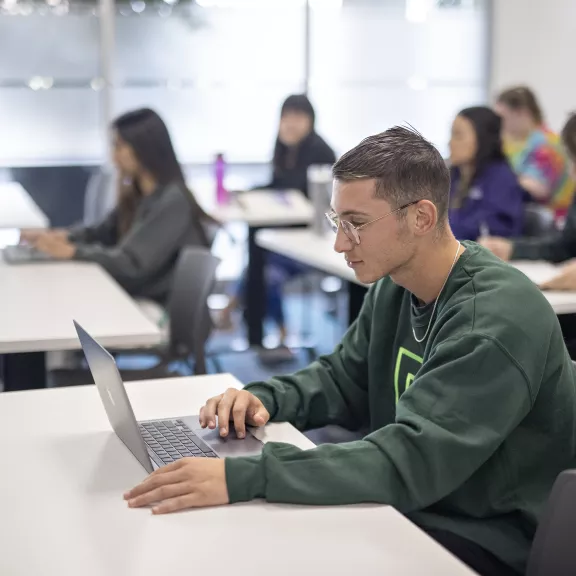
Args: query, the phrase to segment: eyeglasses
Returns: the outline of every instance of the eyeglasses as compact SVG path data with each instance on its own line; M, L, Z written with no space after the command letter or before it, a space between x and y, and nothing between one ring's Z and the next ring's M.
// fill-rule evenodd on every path
M351 223L349 221L340 219L335 212L325 213L326 216L334 233L338 233L338 229L340 226L350 240L358 245L360 244L360 238L359 231L371 224L389 216L419 202L421 200L415 200L377 218L359 226L355 226Z

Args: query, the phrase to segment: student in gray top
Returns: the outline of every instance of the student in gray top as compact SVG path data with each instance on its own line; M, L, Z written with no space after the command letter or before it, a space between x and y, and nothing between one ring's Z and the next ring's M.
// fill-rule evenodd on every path
M205 213L186 186L182 170L177 160L167 128L157 113L147 108L121 115L113 124L113 158L119 174L117 207L96 227L78 227L66 230L53 230L43 233L23 231L22 238L40 250L56 258L65 260L72 259L96 262L108 271L128 293L135 297L150 299L162 304L166 303L174 269L180 250L185 246L210 246L208 229L218 223Z

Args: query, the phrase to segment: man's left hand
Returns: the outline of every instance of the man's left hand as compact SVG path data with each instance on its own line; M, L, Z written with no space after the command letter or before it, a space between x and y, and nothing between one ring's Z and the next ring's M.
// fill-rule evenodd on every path
M224 459L200 458L184 458L157 470L149 476L146 480L124 495L130 507L141 507L153 504L152 513L157 514L163 514L191 508L223 505L229 503L229 499L225 475L225 463Z
M65 260L69 260L73 258L76 252L76 249L74 245L66 239L53 235L47 234L39 236L33 244L34 247L40 251L58 259Z

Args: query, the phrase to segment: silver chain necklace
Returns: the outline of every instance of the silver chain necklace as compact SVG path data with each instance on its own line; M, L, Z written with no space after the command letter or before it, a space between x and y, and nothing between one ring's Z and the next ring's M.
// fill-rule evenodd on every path
M447 276L446 277L439 293L435 301L429 322L425 333L422 339L418 339L415 330L413 326L412 328L413 336L417 343L421 343L427 338L434 316L439 298L451 274L457 260L461 245L460 240L458 242L457 250L452 264Z

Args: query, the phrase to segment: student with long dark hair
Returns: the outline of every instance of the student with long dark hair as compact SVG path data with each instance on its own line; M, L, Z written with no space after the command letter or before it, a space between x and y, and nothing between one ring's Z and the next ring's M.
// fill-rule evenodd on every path
M273 172L272 180L267 184L258 188L282 190L296 189L308 196L307 170L312 165L332 165L336 159L334 151L315 131L315 110L306 95L291 95L284 102L281 108L280 121L272 162ZM279 254L269 253L266 260L267 314L278 326L282 344L287 334L283 306L282 287L285 282L302 272L306 267ZM231 327L231 313L242 303L246 286L246 279L244 273L228 306L224 309L219 323L222 328Z
M315 130L315 111L310 101L306 95L290 95L282 104L279 128L274 150L273 161L273 174L272 181L261 188L278 189L296 189L301 191L308 197L307 169L312 165L334 164L336 160L334 151Z
M207 226L217 224L199 205L187 186L166 126L157 113L149 109L141 109L122 115L113 124L113 159L119 173L117 205L101 223L94 227L78 227L67 230L55 230L44 233L23 232L22 237L40 250L56 258L64 260L72 259L96 262L109 272L127 292L135 297L150 299L162 304L166 303L175 266L181 248L192 245L209 246Z
M455 236L461 240L474 240L489 233L505 237L519 235L522 229L523 215L523 191L502 150L501 134L501 121L498 115L489 108L480 106L463 109L456 117L453 123L450 143L451 179L450 212L450 223Z

